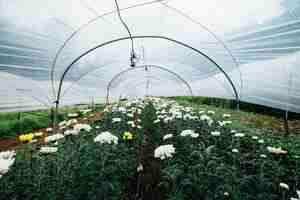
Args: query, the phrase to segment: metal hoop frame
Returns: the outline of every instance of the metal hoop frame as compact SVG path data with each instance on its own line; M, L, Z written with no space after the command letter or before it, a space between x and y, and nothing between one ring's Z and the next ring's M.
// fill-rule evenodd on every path
M141 65L133 68L129 68L122 71L114 76L110 81L107 86L106 93L107 91L106 98L106 104L110 103L109 102L109 93L113 82L118 78L127 73L128 73L137 69L142 69L146 67L160 69L160 70L165 71L173 75L185 84L187 87L191 96L194 96L193 93L192 89L188 82L178 74L168 69L161 66L155 65Z
M191 50L206 58L207 59L216 66L225 77L230 84L233 90L237 107L238 110L239 108L239 95L237 90L233 82L229 76L224 70L221 66L220 66L211 58L207 55L201 51L189 45L171 38L163 36L151 35L146 35L144 36L132 36L132 38L137 39L149 38L167 40L182 46ZM58 91L55 103L58 105L60 100L61 92L64 79L69 70L71 69L73 65L77 63L80 59L99 48L106 46L110 44L115 43L121 41L130 39L130 37L123 37L117 39L105 42L90 49L85 52L72 61L70 65L66 68L62 75L60 79Z

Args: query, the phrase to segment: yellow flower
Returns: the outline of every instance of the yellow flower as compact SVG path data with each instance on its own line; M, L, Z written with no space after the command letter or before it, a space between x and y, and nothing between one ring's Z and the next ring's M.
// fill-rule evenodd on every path
M129 132L124 132L123 135L123 139L126 140L133 140L133 134Z
M32 141L33 137L34 139L34 134L30 133L28 134L24 134L19 136L19 140L22 142L28 142Z

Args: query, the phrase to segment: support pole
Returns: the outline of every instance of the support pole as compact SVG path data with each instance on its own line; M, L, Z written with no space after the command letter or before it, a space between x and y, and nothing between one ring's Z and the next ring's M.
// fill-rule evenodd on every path
M288 116L288 111L285 111L284 116L284 121L285 135L287 138L289 135L289 131Z
M58 120L58 115L59 105L59 101L57 100L53 103L55 103L55 107L53 119L53 126L52 124L53 128L53 133L56 134L58 130L57 122Z

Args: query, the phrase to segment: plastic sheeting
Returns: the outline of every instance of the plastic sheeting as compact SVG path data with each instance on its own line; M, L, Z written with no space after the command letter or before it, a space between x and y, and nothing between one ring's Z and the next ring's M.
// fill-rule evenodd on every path
M128 0L119 0L121 15L134 37L134 50L138 57L136 66L155 65L163 67L179 75L189 84L195 96L203 96L236 99L235 88L241 101L253 103L300 113L300 59L300 2L296 0L258 0L248 1L244 0L224 1L194 1L170 0L166 1ZM126 30L121 23L118 17L114 0L62 0L29 0L25 1L3 0L0 4L0 72L1 90L0 110L51 107L56 99L60 79L67 68L75 59L94 48L90 53L84 56L75 63L66 74L62 87L61 104L87 103L93 99L97 102L105 101L108 82L119 73L129 68L131 44ZM190 95L182 81L175 78L172 74L151 68L147 73L143 70L134 70L119 78L111 90L111 98L116 100L121 97L137 97L147 95L172 96L177 95ZM230 84L228 77L234 86Z

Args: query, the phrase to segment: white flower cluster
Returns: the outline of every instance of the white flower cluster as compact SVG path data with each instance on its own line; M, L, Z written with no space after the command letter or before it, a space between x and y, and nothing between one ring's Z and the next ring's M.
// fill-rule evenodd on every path
M210 110L206 112L209 114L214 115L215 113L215 111Z
M50 127L48 128L46 128L46 132L50 132L54 129Z
M234 137L244 137L246 135L243 133L236 133L235 132Z
M184 130L179 134L184 137L187 136L189 136L193 138L195 138L199 137L199 134L194 132L193 130Z
M281 150L283 149L281 147L277 148L271 147L267 147L267 150L271 153L279 155L280 154L286 154L289 153L285 150Z
M76 124L73 128L74 130L78 130L79 132L83 130L84 131L90 132L92 129L92 127L90 125L86 124Z
M223 127L224 126L231 124L232 124L232 121L226 120L228 121L218 121L219 126Z
M56 147L50 147L44 146L46 147L41 147L40 152L40 153L45 154L49 154L57 152L58 148Z
M69 113L68 116L70 118L78 117L80 115L77 113Z
M15 155L16 155L15 151L6 151L4 152L0 152L0 178L6 173L7 173L13 163L14 163L15 159Z
M210 127L213 123L213 122L212 118L207 115L204 114L200 116L200 120L203 121L207 122L207 123Z
M223 114L223 118L230 118L232 116L229 114L225 114L227 113Z
M83 109L85 110L80 110L80 112L84 115L88 113L92 112L92 109Z
M44 138L45 143L47 143L59 140L65 137L64 136L63 134L53 134L55 135L48 136Z
M112 123L121 122L123 120L120 118L113 118L112 121Z
M114 135L107 131L103 132L98 135L94 138L94 142L100 143L103 144L118 144L118 137L114 136Z
M86 124L78 124L74 125L73 129L67 130L64 132L64 135L77 135L81 132L79 131L85 131L90 132L92 128L90 125Z
M161 158L159 159L163 160L167 158L172 158L174 153L175 153L175 147L172 145L162 145L155 149L154 153L154 157L157 158Z
M220 136L222 134L218 131L214 131L210 133L212 134L210 135L215 136Z
M77 119L71 119L67 121L63 121L59 123L59 128L60 130L65 129L65 128L77 123L78 122Z
M173 137L173 134L168 134L164 136L163 139L164 140L165 140L169 139Z
M300 200L300 190L297 190L296 192L298 197L297 198L291 197L291 200Z
M280 182L282 183L279 184L279 188L280 187L284 189L289 190L289 186L285 183Z

